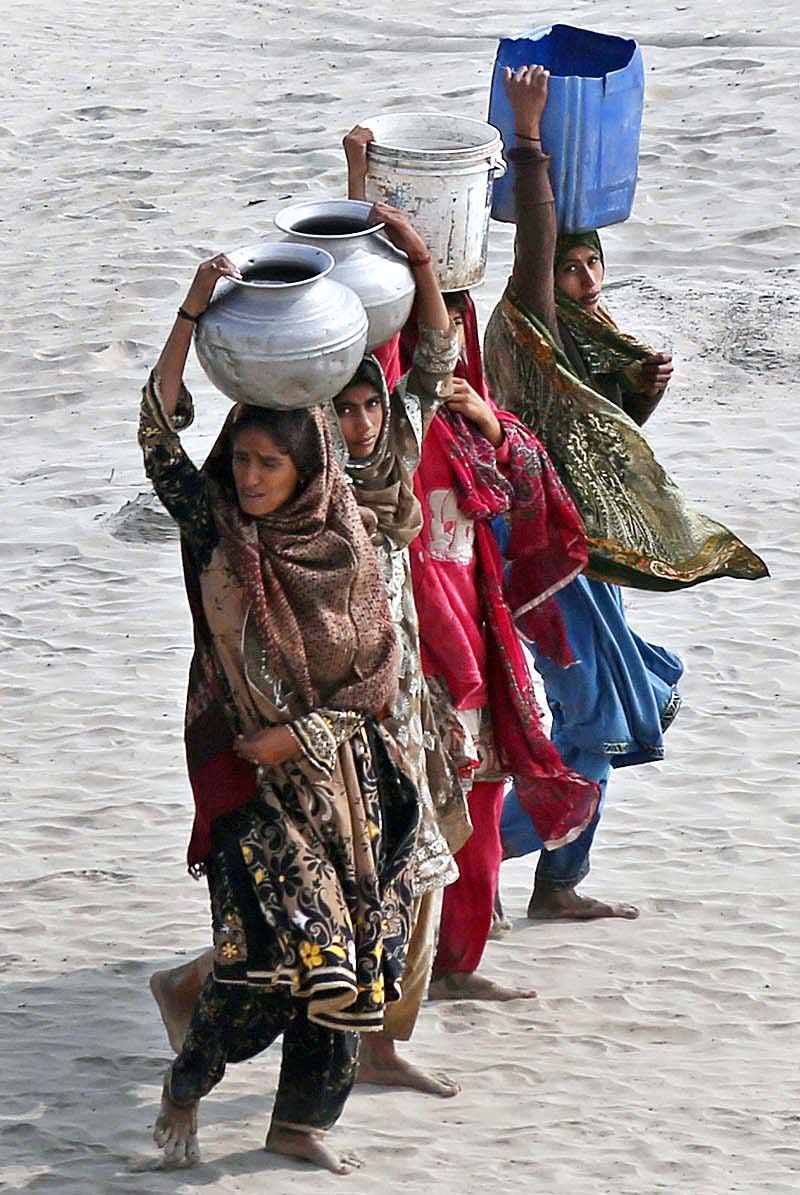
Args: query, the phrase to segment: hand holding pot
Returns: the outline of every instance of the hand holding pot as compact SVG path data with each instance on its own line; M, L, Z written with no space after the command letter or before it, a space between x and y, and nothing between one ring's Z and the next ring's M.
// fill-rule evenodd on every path
M388 204L382 203L375 203L370 213L370 224L383 223L385 235L396 248L407 254L410 266L429 261L430 255L425 241L413 227L406 213Z
M185 364L197 319L207 309L216 283L223 276L242 278L238 268L223 254L219 254L199 266L160 355L154 371L158 381L160 398L164 412L171 419L177 408Z
M193 316L200 316L207 308L217 282L222 277L230 277L241 280L242 275L237 266L225 254L220 254L202 263L198 268L182 306L187 313Z
M447 333L450 329L450 317L443 299L437 275L433 267L431 254L425 241L413 227L407 215L391 205L383 203L375 203L370 214L370 222L383 222L385 234L394 246L408 256L408 263L412 270L416 286L417 315L419 322L436 331Z

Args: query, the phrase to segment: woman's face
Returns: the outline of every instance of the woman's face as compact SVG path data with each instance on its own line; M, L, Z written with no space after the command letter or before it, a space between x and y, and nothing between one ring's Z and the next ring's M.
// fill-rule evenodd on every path
M252 427L247 427L234 438L232 457L232 471L238 502L243 512L254 517L260 517L275 512L294 496L300 480L300 475L290 455L275 442L265 431Z
M601 295L604 272L602 260L595 250L585 245L573 247L560 264L556 273L555 281L557 288L590 312L597 308Z
M373 452L383 425L383 408L380 394L375 386L368 382L360 382L348 387L340 393L333 402L350 457L358 459L368 458Z
M463 313L460 307L449 307L448 310L453 327L458 337L459 355L463 360L466 352L466 337L464 319Z

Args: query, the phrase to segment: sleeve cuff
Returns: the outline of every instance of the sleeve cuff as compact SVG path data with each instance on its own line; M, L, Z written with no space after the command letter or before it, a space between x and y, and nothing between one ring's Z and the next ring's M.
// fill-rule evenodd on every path
M507 152L506 157L513 162L528 163L534 164L539 163L549 164L550 160L550 155L532 146L515 146Z
M430 374L445 375L452 372L458 360L459 348L458 337L452 322L446 332L431 328L420 322L418 329L418 339L413 358L413 367Z
M192 396L182 382L175 414L171 418L164 410L160 393L160 380L154 368L149 376L143 392L143 399L149 408L152 416L161 431L171 434L177 434L190 426L194 420L194 409Z

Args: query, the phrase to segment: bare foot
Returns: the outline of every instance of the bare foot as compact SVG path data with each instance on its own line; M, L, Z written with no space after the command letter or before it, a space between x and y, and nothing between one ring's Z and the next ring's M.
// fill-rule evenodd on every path
M639 910L633 905L621 903L608 903L580 895L573 889L543 889L538 892L535 886L527 911L527 917L532 920L590 920L604 918L636 919L639 915Z
M461 1087L456 1081L444 1074L429 1074L411 1064L397 1054L393 1040L382 1033L371 1033L362 1036L356 1083L403 1087L448 1099L460 1093Z
M172 1048L177 1055L180 1051L190 1023L194 1004L205 980L213 966L213 951L209 950L191 962L175 968L154 973L149 982L151 992L156 1002Z
M169 1079L170 1071L168 1070L164 1080L160 1110L154 1128L153 1138L158 1147L163 1150L163 1162L169 1166L196 1165L200 1160L200 1152L197 1134L197 1102L185 1107L174 1103L169 1094Z
M352 1169L361 1167L361 1160L355 1155L336 1155L323 1142L320 1136L307 1132L271 1125L265 1143L265 1150L300 1159L337 1174L348 1174Z
M488 937L491 940L501 940L510 932L513 927L512 922L505 916L502 904L499 887L495 895L495 899L493 908L492 921Z
M513 927L512 922L502 914L498 915L495 911L493 915L491 926L488 936L489 940L501 940L506 937Z
M528 999L535 998L537 994L535 990L505 988L474 973L451 973L431 981L428 993L428 1000L472 999L503 1002L519 999Z

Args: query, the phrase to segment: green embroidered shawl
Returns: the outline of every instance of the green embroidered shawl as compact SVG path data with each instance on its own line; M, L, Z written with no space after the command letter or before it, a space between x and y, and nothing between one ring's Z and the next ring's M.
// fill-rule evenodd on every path
M649 590L676 591L722 575L755 580L769 574L764 562L727 528L689 506L681 491L659 464L638 426L617 406L581 381L543 323L517 305L509 288L493 313L485 335L485 365L491 390L497 403L515 412L542 441L578 507L586 526L590 555L588 577ZM592 353L598 355L597 372L616 372L632 369L653 351L622 336L611 323L603 324L558 294L559 318L567 314L569 330L583 353L582 341L591 331ZM594 356L585 363L594 369Z

